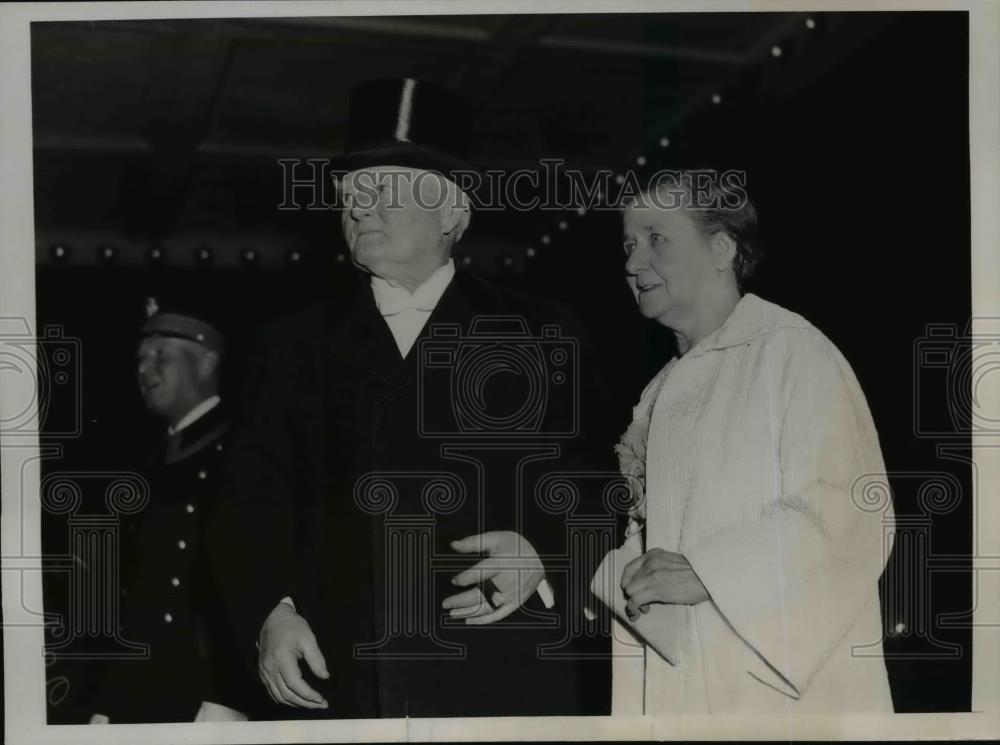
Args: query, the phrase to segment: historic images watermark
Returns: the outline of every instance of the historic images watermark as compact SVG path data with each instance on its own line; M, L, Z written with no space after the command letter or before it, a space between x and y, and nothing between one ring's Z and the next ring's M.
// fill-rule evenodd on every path
M278 210L328 210L349 207L368 209L380 202L386 209L403 209L402 194L410 195L415 206L430 210L448 206L459 207L467 205L478 211L616 211L639 200L647 200L652 206L665 209L738 210L747 204L747 174L743 170L687 169L663 169L647 174L632 170L617 172L605 169L589 172L567 167L563 159L542 159L537 169L499 170L501 169L449 171L446 185L438 173L395 166L380 166L349 173L331 168L328 160L320 158L277 160L282 182L282 197Z

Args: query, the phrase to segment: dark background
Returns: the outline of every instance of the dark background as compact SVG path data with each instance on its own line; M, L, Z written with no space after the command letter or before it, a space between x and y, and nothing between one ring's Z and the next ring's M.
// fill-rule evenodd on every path
M962 370L917 367L914 356L929 324L954 324L957 333L932 342L959 359L969 348L961 337L971 313L970 284L967 13L898 13L564 15L134 21L32 24L32 99L39 325L56 324L78 340L79 396L54 386L46 426L78 409L81 437L49 439L63 449L48 471L135 469L162 427L143 411L134 382L135 340L148 294L214 298L216 314L233 336L226 384L239 381L243 342L256 326L332 293L346 292L357 274L346 260L336 211L278 211L283 184L277 158L320 157L339 151L346 131L346 97L354 84L380 76L412 76L450 85L476 107L474 161L487 168L538 168L540 158L564 158L572 168L623 172L645 156L646 168L699 165L747 170L749 192L759 209L767 256L749 289L810 319L833 340L854 367L872 409L904 528L930 537L898 546L883 579L887 662L897 711L960 711L969 709L971 681L971 581L964 555L971 553L971 477L968 463L938 454L941 442L969 455L968 420L948 402L969 383ZM476 214L457 256L488 279L563 298L579 313L608 366L604 373L623 428L640 389L673 351L669 335L639 318L623 278L620 217L610 212L510 212ZM50 722L82 721L88 717L86 663L60 657L48 669L69 686L50 686ZM46 515L46 551L66 551L66 517ZM940 501L920 501L935 472L951 473L958 487ZM46 579L46 607L56 613L68 603L64 578ZM914 422L937 422L945 434L922 436Z

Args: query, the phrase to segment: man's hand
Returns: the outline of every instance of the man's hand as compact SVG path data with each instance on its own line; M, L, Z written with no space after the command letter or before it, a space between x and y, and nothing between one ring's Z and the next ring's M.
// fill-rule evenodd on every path
M289 604L282 602L269 615L262 626L259 642L259 674L272 699L277 702L291 706L315 709L327 708L328 704L324 698L306 683L299 668L299 660L304 659L313 673L324 680L329 678L324 657L308 624Z
M626 565L621 580L621 586L627 600L627 613L632 620L642 613L648 612L648 604L655 602L674 604L694 605L710 599L710 595L683 555L653 548Z
M441 604L453 617L466 619L466 623L472 625L484 625L503 619L523 604L536 590L544 575L544 569L536 550L525 538L512 531L495 531L470 536L451 543L452 548L459 553L484 553L489 555L472 567L456 575L452 580L453 585L465 587L491 579L498 590L491 599L497 607L494 611L477 586L450 596Z

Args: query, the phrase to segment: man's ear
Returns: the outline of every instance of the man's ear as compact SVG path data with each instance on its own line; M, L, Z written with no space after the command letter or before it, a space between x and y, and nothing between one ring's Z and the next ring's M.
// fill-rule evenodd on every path
M724 231L720 230L713 234L710 240L710 246L713 256L713 260L717 270L722 271L728 270L733 266L737 251L737 244L735 239L730 235Z
M460 239L465 230L468 226L471 212L468 198L466 194L454 185L446 182L448 191L446 200L442 210L442 233L453 237L455 242Z
M468 224L469 220L469 212L468 207L453 205L447 205L443 208L442 223L442 233L446 235L454 235L456 241L461 236Z
M214 351L208 351L200 355L198 363L198 369L200 377L205 379L216 373L218 368L220 359L218 353Z

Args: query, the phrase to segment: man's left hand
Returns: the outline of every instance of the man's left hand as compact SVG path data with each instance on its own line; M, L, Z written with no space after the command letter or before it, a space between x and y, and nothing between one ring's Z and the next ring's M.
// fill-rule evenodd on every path
M498 590L491 599L498 607L493 609L477 586L446 598L442 604L443 608L451 611L451 617L464 618L469 625L485 625L503 619L523 604L536 590L544 575L544 568L536 551L529 541L513 531L495 531L470 536L451 543L452 548L459 553L486 553L488 557L453 577L452 582L455 586L467 587L491 579Z
M621 586L627 600L626 610L630 618L634 619L640 614L648 611L648 605L654 602L674 604L694 605L710 599L710 595L684 556L657 548L649 551L627 564L622 575Z

